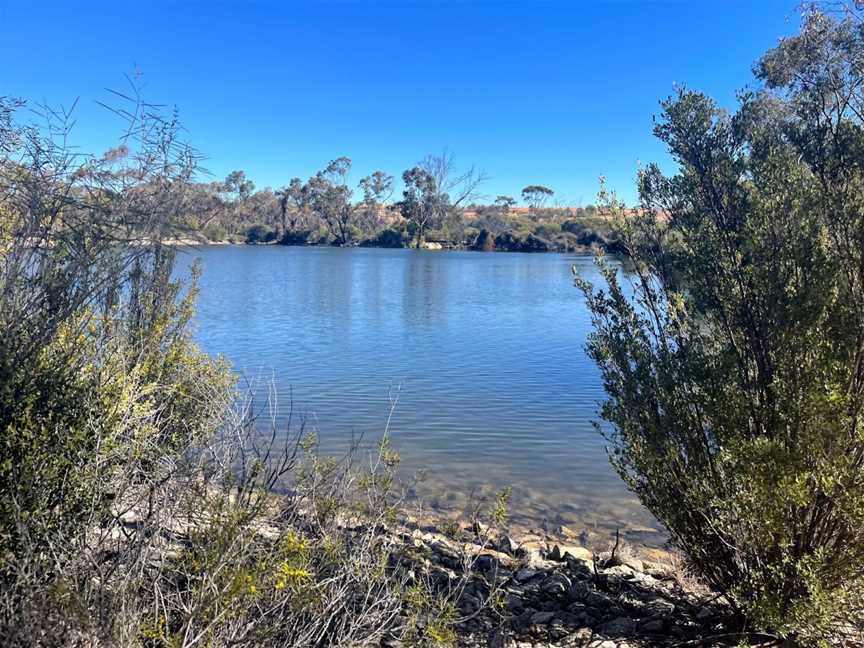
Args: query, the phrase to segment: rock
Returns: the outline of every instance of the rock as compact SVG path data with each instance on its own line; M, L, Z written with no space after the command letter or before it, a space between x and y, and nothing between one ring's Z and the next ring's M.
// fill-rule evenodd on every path
M507 603L506 601L507 608L512 615L517 616L521 615L525 611L525 607L520 597L518 596L511 595L507 597Z
M547 550L547 545L545 541L541 539L523 539L519 543L516 555L520 557L526 557L530 558L533 556L541 557Z
M647 614L653 617L667 617L673 614L675 610L675 605L671 602L660 599L656 599L645 605L645 610Z
M513 618L512 622L515 628L519 628L524 629L530 626L532 622L531 619L533 615L537 613L537 610L530 608L525 608L525 611L521 614Z
M553 571L560 566L560 563L556 563L555 561L547 560L538 555L532 555L528 560L528 566L539 571Z
M466 543L463 547L464 554L470 556L479 554L487 556L495 560L500 567L513 568L516 564L516 560L508 554L489 548L484 548L478 544Z
M466 593L460 598L459 605L460 611L466 614L470 614L478 610L482 607L482 602L475 596Z
M631 556L618 554L613 557L609 556L606 561L606 567L619 566L626 566L635 571L639 572L644 571L644 564L642 560Z
M554 574L545 579L541 585L541 591L547 594L558 597L566 594L569 590L571 586L571 580L564 575L559 573L560 574Z
M495 250L495 238L487 229L483 228L478 235L472 247L476 250L489 251Z
M638 583L648 588L654 589L659 585L659 581L650 575L645 573L635 573L632 579L633 582Z
M603 573L607 576L618 577L627 579L631 579L635 576L635 572L629 567L625 565L618 565L605 569Z
M146 521L145 517L135 510L129 510L119 515L118 519L120 523L126 526L133 527L142 526Z
M666 621L661 618L651 618L642 622L639 627L641 631L652 633L662 633L666 626Z
M672 578L670 567L657 562L647 561L643 561L643 571L646 573L659 580L667 580Z
M444 587L448 586L459 579L455 571L446 567L435 565L430 568L430 574L433 581L440 587Z
M571 601L580 603L586 600L591 592L592 591L589 584L585 582L578 582L573 584L568 592L568 599Z
M573 616L573 626L594 627L597 623L597 619L591 614L586 611L584 611Z
M713 609L707 606L701 606L697 611L695 618L699 621L706 621L713 618L716 615Z
M517 571L514 575L514 579L519 583L523 583L529 580L538 574L537 570L529 568L522 568Z
M585 596L584 603L589 606L604 610L608 610L614 607L615 603L611 597L603 593L589 589L587 595Z
M549 554L550 559L558 561L564 561L567 555L580 560L591 561L593 557L592 553L586 548L576 545L556 543Z
M667 571L663 570L648 568L645 572L646 575L649 575L655 579L660 580L672 580L673 578Z
M482 572L485 572L495 568L498 566L498 561L494 556L484 553L476 556L474 563L474 568Z
M584 627L577 630L571 634L569 638L570 642L579 642L575 645L580 645L585 642L591 639L593 632L590 627Z
M625 617L618 617L606 623L605 623L599 627L599 632L608 636L617 636L634 634L635 628L635 623L632 619Z
M556 640L560 640L568 635L568 630L564 622L560 617L556 616L550 623L548 629L549 638Z
M555 530L556 535L566 538L573 539L578 539L579 535L576 531L564 525L559 525Z
M515 556L519 548L518 544L509 534L503 534L495 544L496 548L500 551Z
M554 612L535 612L530 618L531 624L540 625L545 625L554 618L555 614Z

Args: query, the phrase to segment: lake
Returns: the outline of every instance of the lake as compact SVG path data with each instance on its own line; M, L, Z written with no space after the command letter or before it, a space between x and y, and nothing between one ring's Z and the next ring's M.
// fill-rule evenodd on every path
M398 395L390 430L392 444L401 454L406 475L425 468L426 478L416 488L416 496L438 511L457 512L470 497L510 485L513 490L512 519L521 526L566 525L601 543L618 527L632 540L651 545L664 540L657 524L626 489L609 464L602 437L592 426L603 391L599 372L584 351L591 319L570 272L574 265L591 280L601 280L590 256L277 246L211 246L184 250L178 263L182 269L199 257L203 268L195 335L205 351L224 355L261 396L272 380L282 410L293 401L295 414L303 414L319 436L324 452L343 450L354 436L375 441L384 430L393 397Z

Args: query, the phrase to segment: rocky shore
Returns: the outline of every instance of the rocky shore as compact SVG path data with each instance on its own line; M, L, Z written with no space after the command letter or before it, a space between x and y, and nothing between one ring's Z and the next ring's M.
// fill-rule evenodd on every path
M642 560L633 549L622 547L596 554L563 535L556 538L540 531L515 538L507 535L491 539L486 528L469 528L446 534L432 526L413 525L409 523L396 532L420 572L427 573L436 589L446 591L467 572L464 586L456 598L461 618L457 625L458 645L474 647L554 648L559 647L623 648L641 646L685 646L736 645L741 637L732 633L733 619L729 609L719 603L716 596L681 582L680 571L670 562ZM407 646L401 641L384 642L390 648Z
M605 550L582 546L577 534L563 526L551 533L538 529L512 536L506 527L490 527L480 522L420 519L403 512L387 524L352 517L336 523L341 543L349 553L371 539L389 555L387 573L406 597L375 644L385 648L444 647L459 648L641 648L645 647L694 648L745 646L778 647L788 645L771 636L745 632L725 600L686 575L674 554L616 542ZM189 553L188 540L199 524L175 519L154 535L163 538L160 557L149 568L171 571ZM263 546L303 537L305 522L301 516L288 526L279 517L268 517L253 524L249 529ZM117 516L121 525L112 532L111 539L122 544L134 538L129 532L146 528L146 518L140 511L130 510ZM428 612L418 618L416 607L409 602L413 586L443 601L445 606L423 606ZM825 645L857 646L843 639ZM444 627L448 635L445 641L438 640Z

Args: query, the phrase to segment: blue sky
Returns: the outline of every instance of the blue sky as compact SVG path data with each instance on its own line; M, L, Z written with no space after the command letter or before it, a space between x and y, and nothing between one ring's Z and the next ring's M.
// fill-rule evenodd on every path
M308 177L331 159L345 154L354 160L353 180L379 168L397 176L426 154L448 148L463 167L474 163L490 176L483 193L517 195L525 184L540 183L555 189L558 200L575 205L593 202L600 173L625 200L633 200L636 161L659 161L670 169L666 153L651 133L653 115L677 82L707 92L727 107L735 106L735 91L752 82L751 63L781 36L797 31L796 0L660 2L611 1L601 2L386 1L297 2L129 2L0 0L0 93L67 106L79 97L74 141L84 149L100 153L114 143L122 125L95 102L111 98L104 88L124 88L124 75L138 69L147 100L177 106L191 142L209 158L205 164L217 179L234 169L244 169L259 187L285 185L292 176Z

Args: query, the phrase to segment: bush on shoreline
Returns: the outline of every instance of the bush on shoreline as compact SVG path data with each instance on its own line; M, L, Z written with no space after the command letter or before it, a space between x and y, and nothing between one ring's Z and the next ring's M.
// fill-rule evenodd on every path
M238 396L228 365L201 352L192 341L189 325L194 306L196 273L188 287L171 280L175 253L161 242L183 212L197 156L177 139L180 126L143 104L133 106L124 146L95 159L65 149L65 123L46 130L14 121L18 103L0 97L0 448L0 636L4 645L54 647L105 645L156 648L208 645L363 646L406 637L416 646L445 646L453 643L456 602L465 586L474 556L466 556L462 571L442 585L417 568L427 557L408 560L405 544L391 530L403 493L395 473L399 458L383 440L369 459L353 447L342 460L321 457L302 423L279 429Z
M704 95L683 89L665 103L655 131L681 167L677 176L666 177L652 164L640 176L640 193L646 213L622 225L636 280L632 301L612 267L599 258L607 289L601 292L577 278L595 319L588 351L601 367L608 398L601 415L612 424L612 460L622 477L665 527L703 581L727 597L754 626L805 642L819 642L841 626L864 627L864 438L861 433L864 416L864 176L860 153L864 148L864 100L860 62L864 54L862 23L850 16L839 22L813 10L805 16L800 35L786 39L763 57L756 69L766 88L743 95L738 111L729 117Z

